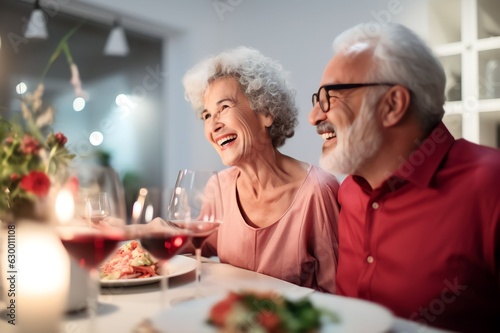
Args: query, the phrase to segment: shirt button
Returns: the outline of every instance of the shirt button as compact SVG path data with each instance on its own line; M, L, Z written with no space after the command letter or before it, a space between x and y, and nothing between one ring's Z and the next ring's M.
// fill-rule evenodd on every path
M379 208L379 204L377 202L373 202L372 204L372 208L376 210L377 209Z
M366 260L369 264L373 263L374 261L373 255L372 257L371 255L367 257Z

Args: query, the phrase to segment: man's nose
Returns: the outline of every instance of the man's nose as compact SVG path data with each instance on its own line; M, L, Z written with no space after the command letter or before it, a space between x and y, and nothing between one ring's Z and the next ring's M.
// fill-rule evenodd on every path
M327 119L326 114L326 113L322 111L319 105L319 103L316 103L313 107L309 114L308 119L310 124L314 126L315 126L322 121L326 119Z

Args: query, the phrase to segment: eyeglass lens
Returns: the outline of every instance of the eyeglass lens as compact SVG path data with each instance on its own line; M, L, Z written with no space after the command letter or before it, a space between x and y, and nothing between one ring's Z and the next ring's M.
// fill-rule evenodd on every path
M328 111L330 106L329 104L329 100L328 96L327 91L324 87L321 87L318 92L312 95L312 103L313 107L319 102L320 107L323 112L327 112Z

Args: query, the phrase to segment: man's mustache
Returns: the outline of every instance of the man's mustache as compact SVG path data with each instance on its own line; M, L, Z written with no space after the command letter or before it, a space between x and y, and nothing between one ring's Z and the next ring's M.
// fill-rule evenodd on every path
M329 132L336 132L335 127L330 121L326 120L323 121L322 121L316 126L317 128L317 133L320 134L326 133Z

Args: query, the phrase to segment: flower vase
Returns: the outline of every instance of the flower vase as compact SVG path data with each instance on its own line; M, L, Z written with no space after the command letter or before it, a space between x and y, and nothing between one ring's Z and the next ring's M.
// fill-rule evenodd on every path
M46 222L25 217L9 220L3 220L1 230L0 247L0 278L2 282L2 298L5 305L5 322L0 325L7 325L6 331L21 332L34 332L47 333L57 332L67 303L69 282L69 259L63 246L53 229Z

